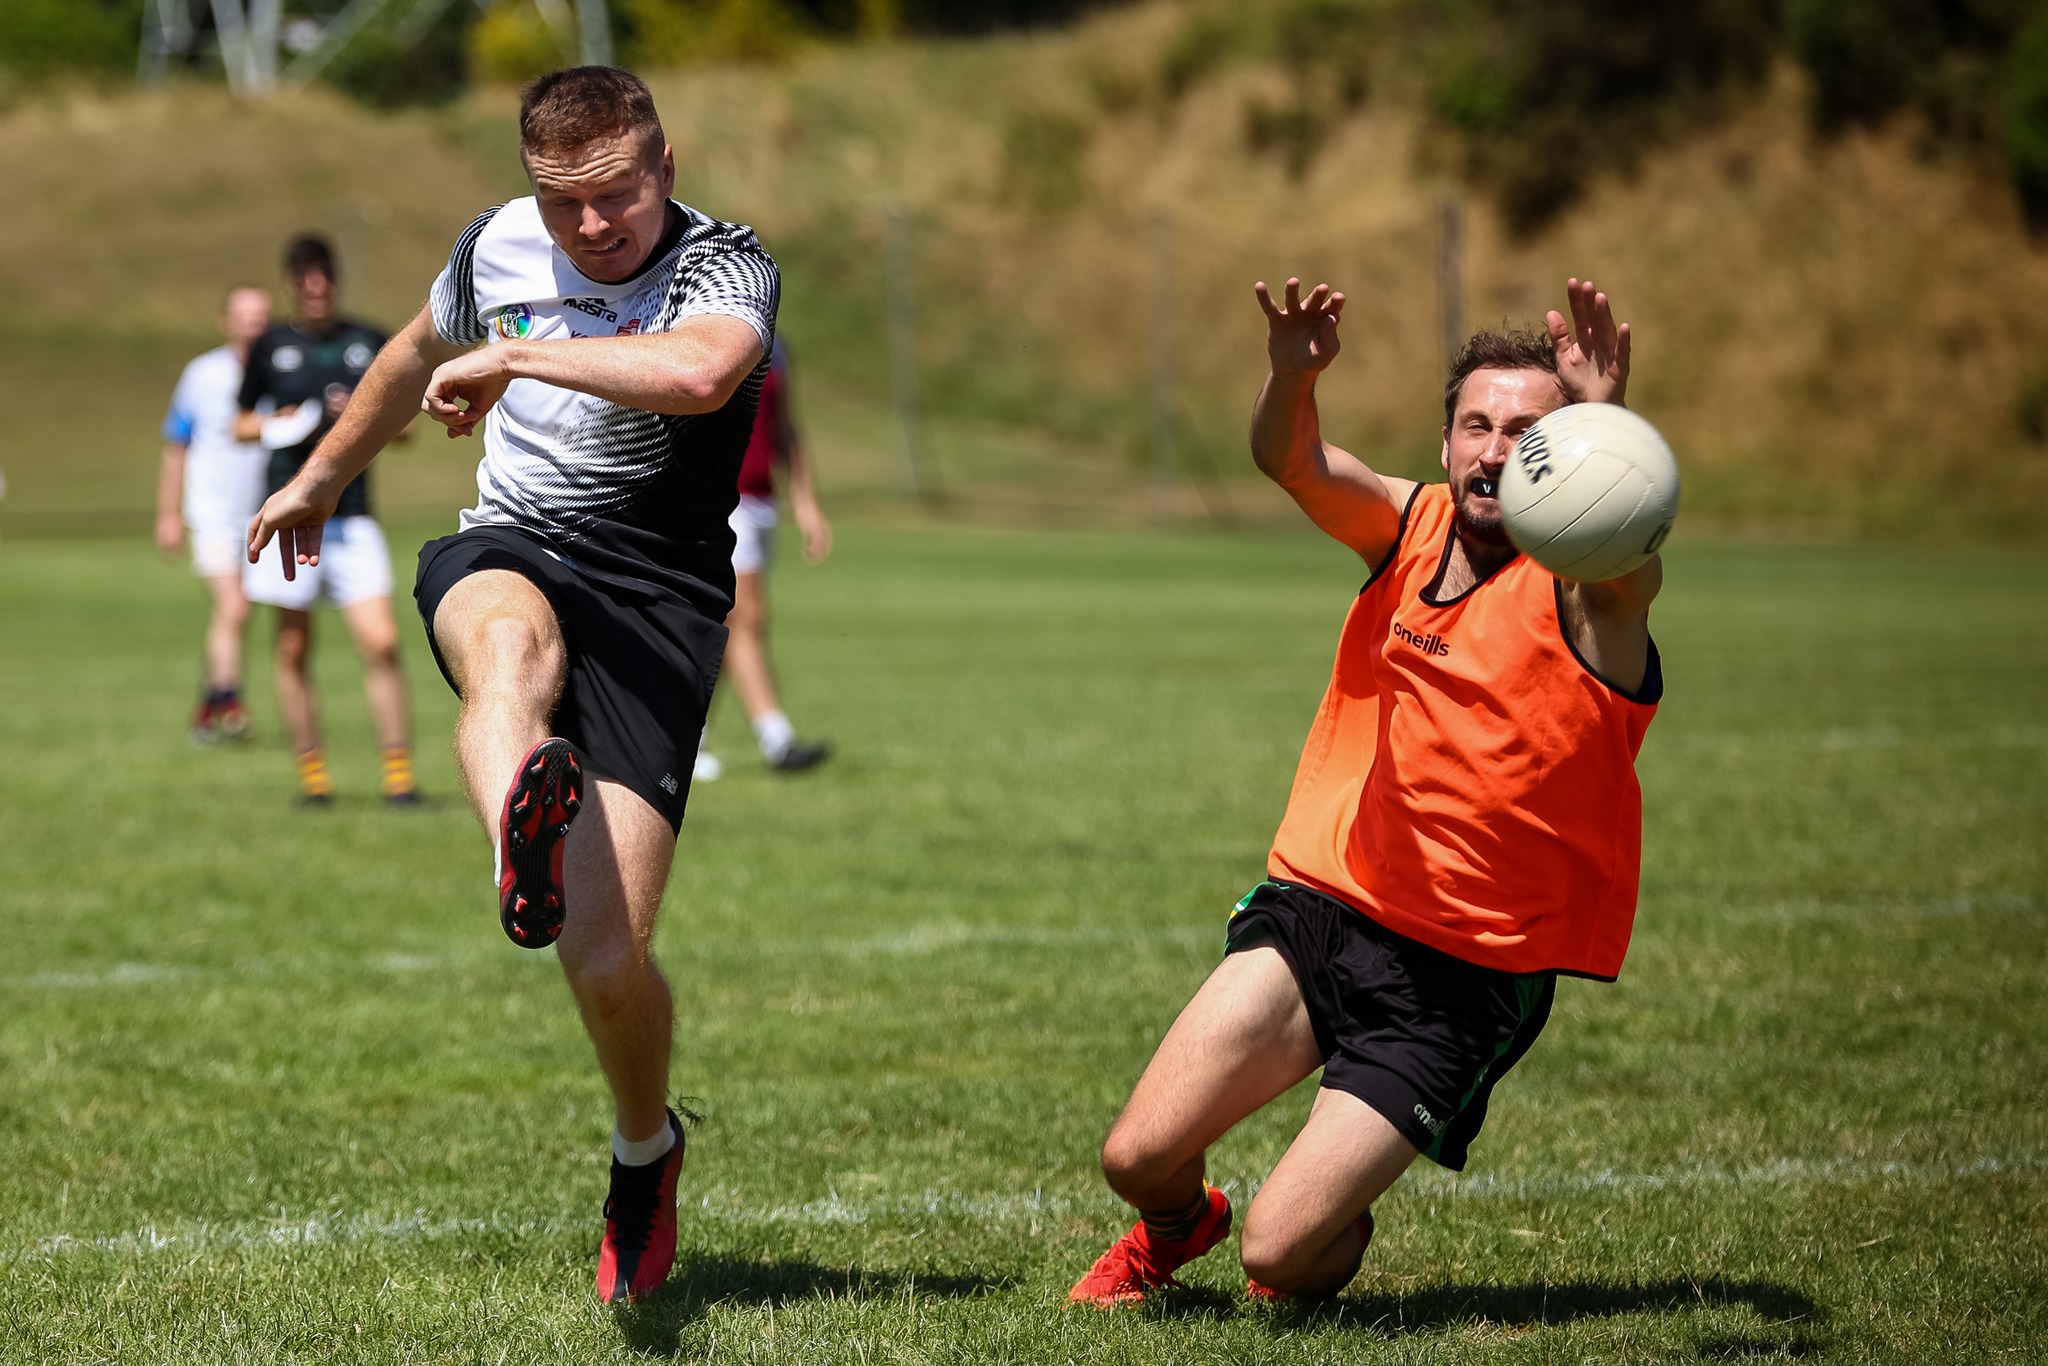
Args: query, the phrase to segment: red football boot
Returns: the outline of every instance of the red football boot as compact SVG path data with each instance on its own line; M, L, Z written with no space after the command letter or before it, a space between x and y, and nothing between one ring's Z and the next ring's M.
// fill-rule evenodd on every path
M1252 1279L1247 1280L1247 1294L1254 1303L1277 1307L1308 1303L1303 1297L1272 1289ZM1355 1221L1360 1239L1360 1259L1372 1241L1375 1221L1369 1208Z
M1205 1186L1209 1205L1188 1239L1180 1241L1154 1240L1141 1220L1111 1247L1070 1291L1068 1303L1110 1308L1138 1303L1152 1290L1179 1285L1171 1276L1176 1269L1212 1250L1227 1234L1231 1224L1231 1207L1222 1190Z
M582 772L570 742L553 736L540 742L522 759L504 802L499 829L501 924L511 941L523 947L539 949L555 943L564 924L563 848L565 837L582 804Z
M635 1168L613 1160L596 1284L601 1302L617 1303L639 1298L659 1288L668 1278L675 1259L677 1236L676 1187L685 1148L684 1132L678 1115L671 1109L667 1118L675 1143L666 1155L654 1162Z

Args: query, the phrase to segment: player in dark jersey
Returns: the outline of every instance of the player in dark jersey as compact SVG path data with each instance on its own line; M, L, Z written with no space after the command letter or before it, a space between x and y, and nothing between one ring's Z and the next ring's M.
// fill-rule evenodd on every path
M775 771L790 773L811 769L831 756L830 743L800 741L780 702L768 648L767 576L777 527L776 476L779 469L786 474L789 498L807 563L820 564L831 551L831 528L818 503L809 458L790 412L788 350L778 337L738 482L739 500L729 520L734 534L735 605L726 622L729 634L724 671L745 708L764 762ZM693 773L699 781L715 780L722 772L722 763L707 749L698 750Z
M673 201L675 165L646 85L622 70L584 66L538 78L521 99L521 158L534 192L484 213L461 235L424 308L376 359L349 406L291 484L270 498L250 529L251 556L279 537L288 567L316 567L344 489L422 407L454 437L480 434L479 497L456 533L423 548L415 594L442 669L463 700L456 752L474 807L498 849L500 922L515 943L557 952L614 1099L611 1182L596 1278L601 1299L620 1301L658 1288L674 1263L682 1120L666 1105L674 1004L650 950L733 597L731 509L774 334L780 276L753 233Z
M387 542L370 513L366 478L359 475L342 490L327 535L323 564L290 574L275 549L245 568L245 596L278 610L276 677L280 709L294 745L302 800L317 805L331 801L333 786L322 751L310 664L313 607L324 601L341 611L364 663L366 689L382 748L383 794L395 806L417 803L408 728L407 701L391 604L392 579ZM288 243L284 264L296 310L288 321L267 331L253 345L242 381L237 435L267 448L267 488L273 494L290 483L326 433L331 431L386 338L376 328L340 316L336 310L336 269L332 248L322 237L306 233Z

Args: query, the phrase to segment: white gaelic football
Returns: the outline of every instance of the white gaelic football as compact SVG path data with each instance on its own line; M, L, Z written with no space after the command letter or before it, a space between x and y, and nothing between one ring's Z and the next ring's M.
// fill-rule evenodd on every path
M1537 421L1520 439L1500 478L1497 495L1507 533L1515 547L1561 578L1595 583L1625 575L1646 562L1664 541L1675 518L1679 494L1678 468L1669 446L1650 423L1619 405L1583 403L1557 409Z

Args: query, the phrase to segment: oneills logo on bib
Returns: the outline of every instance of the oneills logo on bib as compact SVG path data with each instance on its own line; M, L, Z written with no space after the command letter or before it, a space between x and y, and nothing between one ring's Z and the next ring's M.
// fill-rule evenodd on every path
M1391 627L1395 636L1426 655L1435 656L1448 655L1449 647L1439 635L1419 633L1396 621Z
M506 340L526 339L532 332L532 309L522 302L499 310L491 318L492 327L499 337Z

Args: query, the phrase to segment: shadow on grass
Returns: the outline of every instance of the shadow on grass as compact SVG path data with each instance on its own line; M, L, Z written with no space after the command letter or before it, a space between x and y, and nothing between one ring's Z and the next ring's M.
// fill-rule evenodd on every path
M759 1259L700 1252L681 1254L670 1280L654 1295L614 1313L627 1344L644 1356L680 1356L684 1333L712 1307L724 1303L778 1306L805 1299L843 1297L875 1298L903 1292L951 1298L973 1297L1009 1283L985 1276L830 1267L801 1258Z
M1473 1286L1456 1284L1431 1286L1408 1292L1356 1291L1326 1305L1268 1310L1277 1325L1359 1329L1390 1336L1429 1332L1478 1321L1507 1326L1557 1326L1581 1319L1745 1305L1767 1322L1763 1333L1717 1338L1701 1345L1700 1355L1714 1360L1778 1354L1801 1356L1821 1351L1823 1344L1815 1332L1825 1312L1803 1292L1777 1282L1712 1278L1674 1278L1636 1283L1606 1280ZM1214 1292L1193 1290L1160 1303L1155 1312L1174 1317L1225 1317L1240 1311L1230 1297Z

